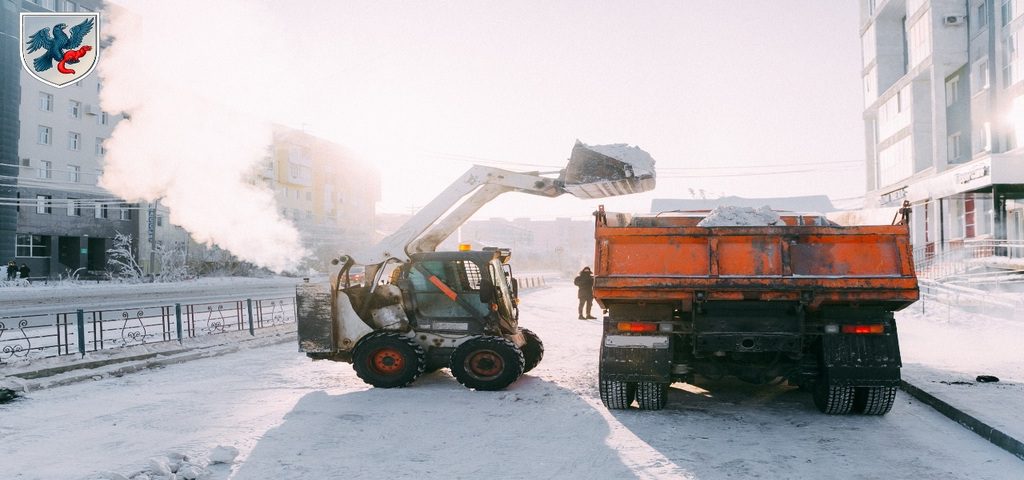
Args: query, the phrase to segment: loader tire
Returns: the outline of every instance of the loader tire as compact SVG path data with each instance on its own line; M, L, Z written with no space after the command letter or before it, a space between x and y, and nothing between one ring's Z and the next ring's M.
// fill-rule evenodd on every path
M426 364L425 354L421 346L411 339L400 334L385 332L379 332L368 335L359 341L353 352L353 367L358 377L368 384L380 388L398 388L408 386L424 372Z
M523 352L512 342L502 337L490 336L479 336L465 342L458 346L452 354L450 362L450 370L455 379L467 388L484 391L502 390L517 380L523 373L525 362Z
M819 381L815 386L812 394L815 405L822 413L838 415L850 413L853 407L854 402L855 390L854 386L840 385L831 385L826 381Z
M614 380L599 380L599 389L602 402L607 409L628 409L635 398L637 386L636 382L629 382Z
M538 365L542 359L544 354L544 346L541 340L535 333L528 329L524 328L520 328L520 330L526 340L526 344L522 347L525 363L523 373L528 372Z
M856 387L854 397L852 411L856 413L860 413L868 415L883 415L889 412L894 404L897 387L892 386L890 387Z
M642 410L659 410L663 409L667 402L668 390L669 384L660 382L638 382L636 389L636 394L638 406Z

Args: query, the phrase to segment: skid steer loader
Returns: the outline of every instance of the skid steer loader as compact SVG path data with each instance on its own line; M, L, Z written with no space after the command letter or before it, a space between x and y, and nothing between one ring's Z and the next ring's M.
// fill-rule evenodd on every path
M475 390L502 390L536 366L543 358L544 348L539 336L518 325L518 283L512 274L509 249L494 249L435 252L436 247L485 204L502 193L513 191L551 197L569 193L580 198L591 199L648 191L655 187L654 161L644 150L622 144L589 146L577 141L566 167L554 177L536 172L515 172L476 164L395 232L373 247L336 259L340 268L329 284L303 283L297 289L298 331L299 350L311 358L350 362L360 379L378 388L406 387L424 373L447 367L460 384Z

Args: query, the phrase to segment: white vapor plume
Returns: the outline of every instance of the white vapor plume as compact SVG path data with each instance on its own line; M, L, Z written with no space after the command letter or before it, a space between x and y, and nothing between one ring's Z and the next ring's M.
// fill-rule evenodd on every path
M239 55L248 48L244 39L259 38L267 16L256 12L240 18L243 1L206 2L193 0L176 2L120 2L107 8L102 33L113 42L103 50L99 65L102 83L101 102L104 111L123 112L129 117L119 122L106 146L101 186L129 201L159 201L170 210L170 221L185 228L197 242L220 246L240 258L276 271L294 268L305 255L297 229L279 214L272 190L249 183L255 171L270 154L272 112L249 107L281 100L270 83L255 78L254 57Z

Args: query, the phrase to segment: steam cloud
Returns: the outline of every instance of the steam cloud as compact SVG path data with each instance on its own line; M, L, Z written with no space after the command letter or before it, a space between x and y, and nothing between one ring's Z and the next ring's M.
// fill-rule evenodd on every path
M247 55L257 46L252 39L267 38L267 23L271 17L238 1L212 2L190 0L177 2L122 1L108 8L101 33L113 42L103 51L98 68L102 79L101 104L105 111L126 113L130 117L118 123L109 141L100 185L131 202L158 200L170 209L170 221L185 228L196 242L216 245L243 259L276 271L294 268L306 252L301 246L298 230L277 212L273 191L248 183L256 169L268 155L273 131L266 118L275 118L275 110L289 107L271 80L259 78L258 55Z

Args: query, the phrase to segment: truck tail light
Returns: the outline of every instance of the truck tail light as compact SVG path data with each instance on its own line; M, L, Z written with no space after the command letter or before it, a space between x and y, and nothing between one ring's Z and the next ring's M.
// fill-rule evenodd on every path
M844 334L884 334L884 324L870 324L868 325L842 325L841 330Z
M657 330L659 324L646 322L618 322L617 327L619 331L628 332L653 332Z

